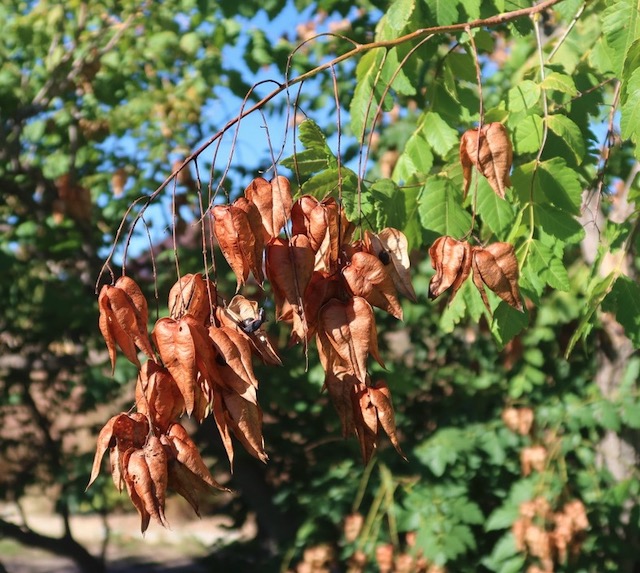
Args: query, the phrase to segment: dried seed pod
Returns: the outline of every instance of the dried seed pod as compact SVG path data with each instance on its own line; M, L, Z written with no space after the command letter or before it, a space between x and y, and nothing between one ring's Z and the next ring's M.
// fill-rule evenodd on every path
M410 270L410 263L408 247L408 242L405 235L400 231L391 227L382 229L377 235L366 230L364 240L366 245L367 251L377 256L382 263L386 267L388 272L391 277L398 292L415 302L417 301L416 295L411 282Z
M472 259L471 247L468 242L458 241L448 235L437 238L429 250L432 266L436 271L435 275L431 278L429 286L429 298L434 299L451 287L452 291L450 303L461 286L469 275L471 269Z
M140 290L131 279L121 276L119 286L104 285L100 292L98 300L100 312L99 327L107 345L113 369L115 368L116 352L116 345L120 348L128 359L139 368L140 364L136 348L142 351L151 359L155 357L147 332L147 312L146 301ZM132 300L127 291L131 292L136 301Z
M360 252L353 255L349 264L343 268L342 275L352 295L362 297L372 305L384 310L399 320L403 317L402 308L398 300L395 286L384 265L377 256L364 252Z
M251 271L260 285L262 281L261 259L259 264L256 259L255 236L247 215L243 210L233 205L215 205L212 210L214 222L214 233L225 258L236 276L238 291L246 282Z
M263 242L266 243L273 238L277 237L291 215L292 201L289 180L282 176L277 176L269 182L262 178L255 178L244 192L246 198L257 206L262 222Z
M494 243L484 248L474 246L472 254L473 280L480 293L486 308L491 311L489 303L483 285L485 285L508 304L521 312L524 311L520 296L518 284L519 271L518 264L513 245L509 243Z
M461 136L459 154L463 169L464 185L464 198L467 194L471 180L471 169L474 165L482 175L486 177L493 190L501 198L505 197L506 188L511 187L509 172L511 168L513 159L513 152L512 145L505 127L498 122L483 125L480 131L473 129L467 131Z
M168 302L170 317L176 320L182 318L185 314L189 314L204 324L210 316L212 304L215 304L216 298L216 285L210 280L205 280L201 274L186 274L177 281L172 287L169 293Z

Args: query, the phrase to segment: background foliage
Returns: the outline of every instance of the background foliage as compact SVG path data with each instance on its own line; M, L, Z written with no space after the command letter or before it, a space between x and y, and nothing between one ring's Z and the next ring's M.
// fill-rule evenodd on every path
M199 215L197 179L216 188L229 158L231 167L219 194L238 195L258 170L269 170L286 134L289 144L277 171L289 174L300 193L335 194L339 159L344 177L341 193L347 213L365 228L397 227L405 232L412 248L417 304L404 303L405 322L376 316L388 370L371 373L390 382L406 461L384 445L370 467L361 467L356 440L341 441L338 420L321 391L323 373L311 354L308 372L299 347L283 351L284 368L259 372L269 465L240 456L230 485L242 493L224 509L238 516L257 511L260 530L252 551L229 549L210 558L246 570L247 560L275 569L309 562L310 549L329 543L327 555L341 571L360 550L376 571L376 548L390 543L395 553L419 554L450 571L518 571L546 565L531 547L518 550L516 524L524 502L544 498L555 515L572 499L584 503L589 524L566 559L553 556L555 571L635 571L640 527L638 460L640 291L638 284L638 173L640 21L638 3L631 0L562 1L535 17L393 43L418 29L470 21L529 6L526 2L402 0L390 3L282 2L47 2L35 2L5 2L0 8L4 34L0 43L0 182L4 199L0 207L0 417L0 498L19 501L31 487L50 492L62 517L81 511L110 511L119 503L109 482L84 494L96 429L115 412L132 404L132 368L121 360L112 379L96 323L95 282L124 212L137 197L151 194L189 152L238 113L243 97L253 103L274 87L268 83L250 91L255 80L292 78L355 47L337 35L310 40L317 32L334 31L359 44L384 41L394 44L363 50L263 106L263 131L245 121L234 147L228 130L215 157L208 151L161 194L144 217L155 256L151 257L144 228L135 234L126 268L162 306L176 277L171 235L175 224L182 272L202 271L195 220ZM427 300L430 244L440 235L468 236L473 243L508 241L516 246L526 313L491 298L492 317L469 282L451 303ZM513 187L501 201L481 177L463 201L458 136L481 121L504 123L514 144ZM95 560L69 536L54 544L22 525L0 520L0 534L74 556L86 570L98 570ZM203 427L198 438L214 460L223 455L213 427ZM509 429L509 411L532 412L535 421L527 431ZM360 513L365 524L355 540L344 531L345 517ZM536 513L535 522L547 533L555 531L554 519ZM219 257L218 282L234 288ZM529 456L542 446L544 461L536 466ZM297 10L306 16L294 31L290 21ZM248 286L246 296L263 297L257 286ZM296 116L296 133L284 128Z

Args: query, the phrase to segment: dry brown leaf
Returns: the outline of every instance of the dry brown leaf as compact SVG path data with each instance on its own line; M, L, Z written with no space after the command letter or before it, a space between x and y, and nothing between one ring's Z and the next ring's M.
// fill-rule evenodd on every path
M368 231L365 232L365 243L368 252L377 256L386 268L388 273L391 277L398 292L414 302L418 301L411 281L408 242L405 235L400 231L390 227L382 229L377 235Z
M230 427L234 434L243 445L248 453L265 463L269 459L264 449L264 442L262 434L262 412L259 406L244 399L236 393L231 391L223 390L222 395L224 403L226 419Z
M397 437L395 417L390 390L385 380L382 380L369 387L369 395L371 402L376 408L378 420L383 429L389 438L396 451L406 460L406 457L402 451Z
M379 356L377 346L377 336L372 309L367 301L360 297L355 297L346 302L332 299L322 307L319 314L318 333L324 346L326 339L340 357L354 373L357 379L364 383L367 376L367 358L370 353L384 367Z
M363 297L372 305L384 310L396 318L401 320L403 316L402 309L398 300L395 286L384 265L379 258L372 254L363 252L353 254L350 264L343 268L342 275L352 295Z
M538 472L543 472L545 468L547 457L547 451L545 447L541 445L536 445L523 448L520 453L521 469L524 476L527 476L534 470Z
M522 312L524 311L520 295L518 284L519 271L518 264L513 245L509 243L494 243L485 248L475 247L472 252L473 280L480 293L486 308L491 312L489 303L483 287L483 283L509 305Z
M292 200L289 181L284 176L277 176L269 182L262 178L255 178L244 192L246 198L256 205L261 217L263 230L264 243L278 236L291 214Z
M215 305L217 294L216 285L210 280L205 280L201 274L186 274L177 281L172 287L169 293L168 301L168 305L170 317L176 320L187 314L191 315L197 320L205 324L211 313L211 306Z
M505 127L499 122L482 125L480 132L476 129L466 131L461 137L459 153L463 169L464 185L464 198L467 194L471 180L471 169L474 165L482 175L486 177L492 188L499 197L504 199L507 187L512 187L509 174L512 165L513 157L512 145Z
M351 396L354 386L358 384L358 381L354 374L344 369L342 370L330 370L326 373L324 383L341 423L342 432L342 436L346 438L355 431L355 425L351 400Z
M318 199L310 195L304 195L294 202L291 211L291 227L293 235L302 234L307 236L312 249L317 252L325 239L328 227L328 222L323 208L315 209L321 205Z
M193 343L195 350L196 369L199 375L197 387L201 388L206 396L210 396L215 384L220 382L220 373L217 362L216 351L210 339L208 329L191 316L185 315L178 324L184 324L188 327Z
M429 298L434 299L451 287L452 291L449 303L453 300L457 292L469 275L472 263L471 248L468 242L458 241L448 235L437 238L429 250L432 268L437 271L430 280L429 289Z
M316 341L319 358L325 373L324 386L327 390L333 405L341 422L342 434L345 438L355 431L353 416L353 410L351 398L352 388L358 384L358 380L349 366L338 354L326 337L317 336Z
M133 340L136 347L147 355L150 359L154 359L155 355L149 340L147 329L147 322L138 310L137 304L140 304L143 312L147 315L146 306L146 302L140 291L136 302L133 301L126 291L118 287L108 287L106 291L110 306L116 321L124 333ZM133 281L129 280L124 281L128 288L133 290L132 285ZM118 335L115 331L116 340L118 340ZM140 302L140 298L144 301L144 305Z

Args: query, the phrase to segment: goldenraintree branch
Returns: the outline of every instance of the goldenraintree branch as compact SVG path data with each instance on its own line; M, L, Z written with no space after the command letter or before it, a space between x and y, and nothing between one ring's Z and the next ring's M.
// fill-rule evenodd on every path
M521 18L538 14L563 0L545 0L533 6L499 14L491 17L452 25L423 28L391 40L377 41L364 44L356 43L354 48L345 53L298 76L281 84L249 108L243 110L236 116L227 122L224 127L196 149L149 195L141 197L132 203L126 211L115 235L112 247L98 276L96 284L96 293L102 276L108 267L117 247L121 235L126 223L127 218L135 206L145 201L132 224L134 227L139 217L148 206L189 163L197 158L228 131L244 118L261 108L277 96L286 91L291 87L317 75L322 72L356 56L377 48L392 48L411 41L419 40L428 35L461 32L470 29L485 27L492 27Z

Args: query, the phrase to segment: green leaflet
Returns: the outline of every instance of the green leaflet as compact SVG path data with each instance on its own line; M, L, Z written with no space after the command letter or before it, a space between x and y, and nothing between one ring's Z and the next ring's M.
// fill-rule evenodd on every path
M443 157L453 148L458 145L459 139L458 131L452 127L436 112L426 112L422 121L422 132L432 149L439 155Z
M509 125L513 129L514 137L514 153L519 154L535 153L539 149L542 141L543 129L543 121L541 117L537 115L530 115L523 118L519 118L517 121L510 118Z
M528 312L521 312L515 309L502 300L493 313L493 320L491 326L491 331L499 346L503 347L528 325L529 321Z
M573 154L578 165L582 163L585 155L586 149L584 138L580 129L573 121L566 116L559 114L548 116L548 125L549 129L561 138L563 142Z
M535 218L539 223L542 229L548 234L563 242L574 243L581 241L584 236L584 230L580 223L572 217L568 217L565 212L551 205L544 205L536 204L534 207Z
M407 238L409 250L418 248L423 245L422 234L422 227L420 223L418 198L421 190L417 187L400 188L404 198L406 222L402 230Z
M615 313L617 321L624 327L626 335L630 338L635 348L640 347L640 285L636 282L626 276L620 276L615 282L611 290L607 295L602 302L602 311Z
M524 80L508 91L508 110L511 112L525 112L529 113L537 109L541 93L539 85L531 80Z
M375 213L377 230L387 227L402 229L406 223L406 212L405 197L402 191L392 179L382 179L375 182L370 188L370 194L376 205Z
M458 18L458 12L457 7L460 1L452 0L424 0L428 8L430 15L435 23L440 26L446 26L457 22Z
M617 76L621 77L625 60L629 49L633 42L640 37L640 0L616 0L602 13L602 28L606 42L606 50L611 60L613 71Z
M533 239L530 246L529 255L525 263L528 272L538 276L554 289L568 291L570 287L569 278L565 267L561 259L559 259L550 247L538 240ZM542 294L539 291L538 295Z
M388 25L399 35L407 25L415 8L416 0L396 0L390 4L388 11L387 9L386 17Z
M636 157L640 157L640 153L637 146L640 137L640 67L631 76L626 85L626 97L624 103L621 108L620 127L621 131L621 136L636 143L636 147L635 151Z
M576 172L567 166L564 159L559 157L556 157L541 163L537 175L538 179L537 183L544 194L551 203L565 211L574 215L579 215L582 198L582 186Z
M315 122L309 118L302 122L298 128L298 138L306 149L280 161L282 165L292 170L297 177L306 178L313 174L328 168L337 166L337 162L331 150L327 144L323 133Z
M540 83L540 87L547 90L553 90L573 96L579 94L572 77L568 75L553 71L546 75L545 79Z
M335 159L332 163L323 152L315 149L311 149L299 152L292 156L283 159L280 163L285 167L293 171L297 176L305 178L313 174L328 168L335 163Z
M406 144L403 152L399 157L393 172L393 177L396 182L401 183L405 183L415 178L422 179L429 173L432 167L434 159L430 146L424 136L421 132L415 132L409 139Z
M364 142L365 130L371 126L374 119L380 102L385 92L386 85L381 79L382 68L387 56L386 49L380 48L369 51L361 57L356 69L356 77L357 81L350 107L351 128L354 135L360 142ZM383 110L388 111L394 103L388 92L384 98Z
M565 358L569 357L576 343L587 336L593 327L592 319L602 302L611 290L616 281L617 275L612 272L606 278L596 277L591 281L587 290L588 299L586 305L586 309L580 321L567 346L565 353Z
M497 196L484 177L478 178L478 187L477 210L482 220L496 235L500 240L504 240L514 222L515 213L512 203ZM475 183L472 183L470 190L472 194Z
M467 315L474 323L479 321L485 310L481 297L472 281L472 277L471 276L464 282L453 301L450 301L441 314L439 325L445 333L451 333L457 324ZM443 297L451 296L447 293L443 293Z
M471 216L461 205L461 192L450 179L439 176L428 178L420 194L418 209L422 226L436 235L449 235L455 238L463 236L471 228Z
M579 215L582 198L582 186L577 172L567 166L563 158L557 157L539 163L538 170L534 172L535 162L531 162L518 166L512 173L512 183L522 203L528 202L530 190L532 189L534 202L543 205L551 204L562 211L575 215ZM560 218L564 217L568 221L566 225L573 227L574 220L561 214ZM565 231L560 238L573 236Z
M373 212L373 204L367 188L362 183L360 189L361 198L358 200L358 179L356 174L351 170L343 166L340 170L333 168L324 171L313 176L302 185L301 193L311 195L321 200L329 195L342 200L346 215L349 220L359 222L362 216L370 216ZM340 189L340 176L342 180L342 184Z
M298 138L305 148L309 150L315 150L323 152L328 156L333 156L333 153L327 144L324 134L316 123L310 119L306 119L298 126Z
M415 95L416 91L408 76L401 67L401 60L405 57L407 50L406 46L391 48L387 53L387 56L382 67L380 78L384 89L389 86L396 92L403 95Z

